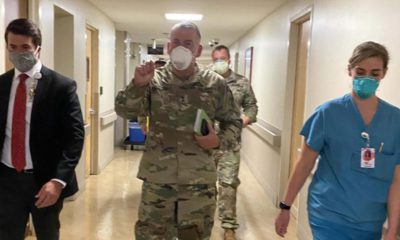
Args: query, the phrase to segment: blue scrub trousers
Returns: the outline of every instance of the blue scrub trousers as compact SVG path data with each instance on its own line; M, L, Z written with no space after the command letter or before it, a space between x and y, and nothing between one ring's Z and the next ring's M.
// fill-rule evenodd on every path
M312 232L314 240L373 240L380 240L382 235L382 231L371 231L356 229L351 226L342 225L337 223L334 223L313 217L310 220L310 225Z

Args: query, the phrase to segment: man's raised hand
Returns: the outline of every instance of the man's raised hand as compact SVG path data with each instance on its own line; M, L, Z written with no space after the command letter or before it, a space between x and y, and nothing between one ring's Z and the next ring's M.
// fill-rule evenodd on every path
M135 72L133 83L134 85L139 87L143 87L148 85L152 79L154 75L155 67L153 62L151 61L149 62L147 62L141 65L136 67Z

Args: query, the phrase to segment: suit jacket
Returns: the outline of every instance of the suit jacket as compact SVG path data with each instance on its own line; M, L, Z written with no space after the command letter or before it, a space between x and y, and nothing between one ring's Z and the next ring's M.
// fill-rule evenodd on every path
M78 191L78 187L75 172L75 168L77 165L81 155L84 139L84 129L81 109L76 92L76 82L59 74L54 71L42 66L41 72L42 78L38 82L35 92L32 108L30 130L30 147L34 171L34 175L40 187L53 178L56 178L64 181L68 184L61 193L61 197L66 197L71 195ZM2 156L10 95L11 86L14 75L14 68L0 76L0 157Z

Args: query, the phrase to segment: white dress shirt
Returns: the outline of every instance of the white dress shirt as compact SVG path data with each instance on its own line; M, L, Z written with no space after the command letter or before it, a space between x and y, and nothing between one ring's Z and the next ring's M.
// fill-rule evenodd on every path
M27 93L26 104L26 112L25 119L26 117L25 138L25 156L26 162L25 169L33 169L32 159L30 149L30 126L32 106L34 94L28 94L35 90L38 81L39 81L41 66L42 68L42 64L39 60L30 71L24 73L30 77L25 80ZM12 82L12 83L9 101L7 120L3 150L2 155L2 163L6 165L11 168L13 168L11 152L12 124L14 105L17 87L20 81L19 76L21 73L18 69L14 68L15 73Z

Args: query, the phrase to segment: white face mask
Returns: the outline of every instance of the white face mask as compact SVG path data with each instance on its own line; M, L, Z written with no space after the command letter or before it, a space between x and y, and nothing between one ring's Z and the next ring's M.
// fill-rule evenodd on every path
M178 70L183 71L181 70L186 70L192 62L193 58L193 56L192 52L188 49L184 47L180 46L178 46L171 51L170 55L170 59L173 66Z
M229 65L227 61L221 60L217 60L213 65L213 70L219 74L223 75L224 74L228 71L229 67Z

